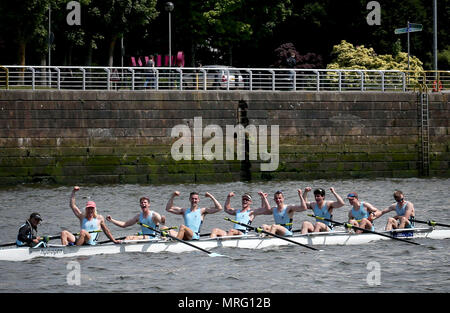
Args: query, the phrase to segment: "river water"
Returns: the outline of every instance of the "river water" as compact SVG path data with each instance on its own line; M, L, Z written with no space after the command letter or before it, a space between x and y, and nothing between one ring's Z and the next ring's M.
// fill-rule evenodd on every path
M176 254L170 253L132 253L56 259L50 258L38 258L23 262L12 262L0 261L0 293L22 293L31 291L48 292L139 292L162 293L289 293L320 292L369 293L378 292L407 292L430 293L450 291L450 240L438 240L422 239L419 247L396 241L383 241L357 246L322 246L323 252L317 252L297 246L289 246L259 250L221 248L213 251L228 257L211 257L200 251ZM323 188L327 191L326 200L335 200L328 188L333 187L344 198L348 192L357 191L361 200L369 202L378 208L383 209L393 202L392 194L395 189L400 189L415 206L417 219L434 219L450 224L450 216L446 199L450 189L450 179L414 179L379 179L296 181L280 181L249 183L238 182L215 184L188 184L155 186L135 185L82 186L77 195L77 205L82 208L88 198L96 201L99 214L112 216L117 219L126 220L140 212L138 200L143 195L150 196L152 210L163 213L168 198L174 190L181 191L181 196L174 201L176 205L183 207L188 205L189 192L197 191L202 195L209 191L223 204L229 191L233 191L239 195L247 191L253 195L253 207L259 207L260 201L257 192L261 190L270 194L270 202L273 206L272 194L279 189L284 192L286 205L298 203L297 188ZM72 186L40 186L22 186L0 189L0 243L14 241L19 227L32 211L39 212L45 219L39 227L39 234L56 235L64 228L77 233L80 225L68 205ZM215 227L227 229L233 226L222 219L228 214L222 212L206 216L201 232L209 232ZM140 231L137 225L124 229L107 222L113 234L117 237ZM80 266L80 285L69 284L68 280L74 260ZM333 219L345 222L350 207L346 200L346 206L335 210ZM168 226L179 225L182 221L181 217L165 212ZM299 228L302 220L312 220L304 211L295 215L294 229ZM272 223L272 216L258 216L252 224ZM376 221L376 229L381 230L389 216L385 215ZM201 196L200 206L212 206L211 200ZM240 206L240 195L232 199L232 207ZM103 233L100 240L106 239ZM309 200L313 200L311 192Z

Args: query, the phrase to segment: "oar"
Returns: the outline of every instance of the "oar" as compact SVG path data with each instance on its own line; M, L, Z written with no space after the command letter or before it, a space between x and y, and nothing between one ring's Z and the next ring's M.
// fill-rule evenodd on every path
M433 227L436 226L450 227L450 225L448 224L444 224L436 222L432 220L425 221L419 220L418 220L414 218L413 221L419 223L426 224Z
M111 240L105 240L103 241L97 242L97 244L103 244L108 243L113 241ZM114 238L117 240L123 240L127 238L129 236L121 236L123 237ZM176 226L172 226L174 227L170 227L163 230L166 230L175 229L179 228ZM144 234L141 232L137 232L139 233L136 233L132 236L141 236Z
M108 239L110 240L106 240L95 243L97 244L102 244L112 242L112 240ZM123 240L128 236L125 236L116 238L114 239L118 240Z
M415 245L419 245L421 244L415 242L395 237L385 234L362 228L355 226L350 223L344 223L321 217L310 214L308 214L308 216L316 218L322 220L330 222L336 225L340 225L345 227L346 228L352 228L358 230L360 230L364 232L376 234L380 236L386 237L391 239L400 241Z
M169 234L164 230L158 230L148 225L138 222L138 224L142 226L152 230L162 235L162 236L166 236L174 240L181 242L194 248L204 252L208 254L210 257L223 256L223 255L217 253L213 253L210 251L204 249L188 242L173 236L172 236Z
M259 233L261 232L289 242L296 244L309 249L317 251L322 251L320 250L315 248L295 241L285 237L280 236L276 234L273 234L262 229L258 227L254 227L247 224L241 223L237 221L231 219L227 217L225 218L223 218L227 221L246 227Z
M46 241L46 242L50 240L59 239L61 238L61 235L55 235L53 236L42 236L40 241ZM13 243L9 243L1 244L0 247L3 247L16 245L16 242L11 242ZM97 230L93 231L89 231L89 233L95 233L102 232L102 230ZM74 236L77 236L81 233L73 233Z

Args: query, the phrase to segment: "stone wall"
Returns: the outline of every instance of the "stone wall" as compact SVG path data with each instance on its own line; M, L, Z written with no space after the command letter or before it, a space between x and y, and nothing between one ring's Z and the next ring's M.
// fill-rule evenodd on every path
M63 184L86 183L142 183L215 182L236 180L345 178L349 177L415 177L421 175L420 110L417 93L324 92L194 92L42 91L0 91L0 185L41 182ZM226 142L224 144L223 160L174 160L171 149L179 139L170 136L175 125L184 125L193 130L195 117L201 117L202 129L210 125L218 125L225 132L227 126L243 125L268 126L270 147L270 126L279 125L279 165L277 171L261 171L261 156L255 160L237 160L237 155L231 160L225 159ZM431 176L449 177L449 94L430 94L430 118ZM259 139L250 137L247 145ZM211 139L203 138L203 146ZM192 140L197 135L192 131Z

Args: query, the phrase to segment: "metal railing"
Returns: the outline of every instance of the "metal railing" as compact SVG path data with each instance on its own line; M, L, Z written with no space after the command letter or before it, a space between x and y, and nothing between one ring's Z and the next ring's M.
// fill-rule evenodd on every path
M0 75L0 88L21 89L88 90L197 90L201 91L218 90L281 91L405 91L412 90L419 84L427 86L431 90L437 91L444 90L450 90L450 71L432 71L414 72L390 70L301 69L247 68L213 67L202 67L198 68L182 67L90 67L64 66L2 66L3 71Z

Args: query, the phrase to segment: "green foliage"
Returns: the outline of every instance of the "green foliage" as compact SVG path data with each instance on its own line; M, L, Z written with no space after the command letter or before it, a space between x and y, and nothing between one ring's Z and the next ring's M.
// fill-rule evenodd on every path
M286 43L281 45L274 51L275 57L275 63L271 66L278 68L282 68L291 67L287 64L287 60L291 53L295 53L296 64L293 68L312 69L322 69L323 65L322 56L318 55L314 53L308 53L304 55L300 54L292 43Z
M443 50L438 53L438 68L441 69L450 69L450 45L447 45L446 49Z
M377 55L373 48L367 48L362 45L356 47L342 39L340 44L334 46L332 52L334 59L331 63L327 65L327 69L354 69L377 70L401 70L403 71L408 70L408 57L406 52L399 52L396 56L388 55L390 54L382 55ZM410 56L410 70L416 72L423 72L423 64L416 56Z
M381 1L381 25L369 26L366 21L368 0L188 0L171 0L175 6L172 16L172 48L176 51L185 51L188 65L196 65L198 60L207 61L214 55L216 60L231 60L239 66L268 66L273 63L273 50L284 43L293 43L300 54L310 53L323 56L325 64L332 63L330 53L333 45L341 40L371 47L381 55L392 54L392 60L380 56L371 63L366 60L359 63L345 61L351 66L404 68L405 54L401 52L400 46L406 47L406 35L394 35L394 29L406 26L407 21L423 24L423 31L411 34L411 53L418 57L425 65L416 62L418 66L431 68L433 64L432 44L433 40L433 16L432 5L429 0L399 0ZM149 0L77 0L81 5L81 26L68 26L66 22L68 0L2 0L0 4L0 64L25 64L25 50L28 54L26 64L38 64L47 53L48 21L48 8L51 3L52 11L52 31L56 35L52 50L52 64L71 64L72 49L74 58L79 65L86 65L88 59L99 65L107 65L107 56L118 55L118 49L114 49L115 41L124 34L127 54L140 55L153 53L164 54L168 52L167 19L168 14L164 10L165 1ZM450 1L438 1L438 31L439 69L448 69L450 32L448 26L450 15ZM306 60L307 64L314 64L315 60Z
M211 0L204 2L202 9L202 19L198 26L206 26L208 31L202 43L218 49L226 53L231 53L231 48L237 44L248 42L255 39L259 39L271 33L275 27L285 20L292 13L290 9L290 0Z

